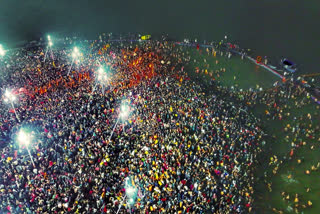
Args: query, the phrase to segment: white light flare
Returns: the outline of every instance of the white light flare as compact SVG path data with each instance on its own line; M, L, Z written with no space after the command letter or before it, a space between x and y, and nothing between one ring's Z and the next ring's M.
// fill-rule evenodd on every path
M72 54L73 59L75 59L80 56L80 53L78 48L76 47L74 47Z
M6 99L4 100L7 101L11 101L12 102L16 100L16 96L10 91L12 90L7 89L6 90L5 94L4 94Z
M31 135L30 133L26 133L23 129L21 129L18 134L18 143L21 145L29 146L30 143L32 138L31 139Z
M120 108L120 115L121 119L124 119L122 120L126 119L129 114L129 108L126 104L122 104Z
M98 70L97 75L98 80L103 83L108 80L108 76L107 75L102 67L101 66Z
M134 188L130 186L131 187L126 188L126 193L129 198L132 198L134 196L135 192L135 188Z
M0 56L4 56L5 55L5 51L0 43Z

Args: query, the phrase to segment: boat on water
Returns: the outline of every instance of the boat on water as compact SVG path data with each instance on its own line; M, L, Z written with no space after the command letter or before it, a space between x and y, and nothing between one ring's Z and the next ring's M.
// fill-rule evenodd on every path
M296 64L289 60L285 58L281 60L281 64L285 70L289 71L291 73L295 73L297 70Z

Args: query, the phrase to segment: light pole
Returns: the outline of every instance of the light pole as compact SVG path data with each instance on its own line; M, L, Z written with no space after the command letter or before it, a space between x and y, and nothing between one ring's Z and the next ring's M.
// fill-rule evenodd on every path
M35 164L31 155L30 151L28 147L31 142L32 138L31 133L27 133L22 129L21 129L18 134L18 143L21 145L25 145L27 150L32 163L35 168Z
M69 70L67 75L69 75L69 74L71 70L75 60L77 60L77 57L81 56L80 55L79 49L76 47L74 47L74 49L72 53L72 62Z
M100 67L97 72L97 79L102 87L103 95L105 92L105 84L107 83L108 79L107 73L104 71L103 67ZM96 87L97 83L95 83L95 88L94 86L93 93Z
M122 103L120 109L120 113L117 119L116 123L113 128L113 129L109 138L109 142L110 141L113 135L115 129L118 123L120 118L123 120L127 119L127 118L129 114L129 107L126 105L128 104Z
M126 194L125 196L121 202L120 202L118 210L117 210L116 214L118 214L122 206L124 201L125 201L126 198Z
M21 122L19 117L16 111L13 103L16 99L16 97L10 90L6 89L6 91L4 95L5 95L5 100L3 101L10 102L11 105L14 111L15 115L19 122Z
M113 129L109 138L109 142L110 141L113 135L115 129L118 123L119 119L119 118L118 116L116 123L113 128Z
M122 201L122 202L120 202L118 211L116 212L118 213L123 205L124 200L125 201L127 201L127 207L129 207L131 214L131 206L135 203L138 191L138 189L133 183L131 179L132 178L126 177L124 186L126 195L125 196Z
M53 59L54 61L54 57L53 52L51 46L52 48L53 44L52 41L49 41L48 44L51 54L52 61Z
M50 50L51 56L53 61L54 59L53 53L51 48L53 45L53 43L51 39L50 35L47 36L48 40L48 44L45 54L44 58L44 62L45 62L48 50Z

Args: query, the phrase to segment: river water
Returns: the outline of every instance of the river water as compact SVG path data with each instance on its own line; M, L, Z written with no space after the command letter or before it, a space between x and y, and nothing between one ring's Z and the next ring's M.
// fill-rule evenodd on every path
M267 56L277 59L272 64L277 64L280 57L287 57L300 65L300 72L309 73L319 72L318 66L315 59L319 58L320 36L320 29L318 25L320 18L320 1L314 0L303 1L299 0L262 0L258 1L246 0L208 0L196 1L192 0L176 1L169 0L155 1L148 0L130 1L108 1L98 0L94 1L76 0L67 1L63 0L47 1L40 0L26 1L10 0L2 3L0 9L0 43L4 43L9 45L22 40L33 40L48 32L77 32L90 38L101 32L113 32L117 33L136 32L155 34L167 33L174 39L192 38L201 41L207 40L214 41L223 39L228 34L228 40L236 43L243 47L251 48L255 55Z

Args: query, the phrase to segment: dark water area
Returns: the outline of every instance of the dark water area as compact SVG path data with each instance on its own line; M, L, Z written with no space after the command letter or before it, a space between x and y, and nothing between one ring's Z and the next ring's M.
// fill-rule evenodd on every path
M24 1L14 0L1 2L0 13L0 43L9 46L19 41L37 39L44 34L52 32L63 32L67 34L75 32L89 38L96 38L98 33L103 32L125 33L130 32L157 34L167 34L174 39L179 40L186 38L198 39L198 41L217 41L223 39L227 34L229 41L237 43L242 47L251 48L255 55L268 56L277 58L286 57L299 65L302 73L314 73L319 71L316 60L319 56L320 34L319 22L320 18L320 1L314 0L303 1L299 0L263 0L259 1L245 0L218 0L205 0L199 1L189 0L179 1L165 0L161 1L143 0L136 1L122 0L117 1L95 0L57 0L53 1L41 0Z

